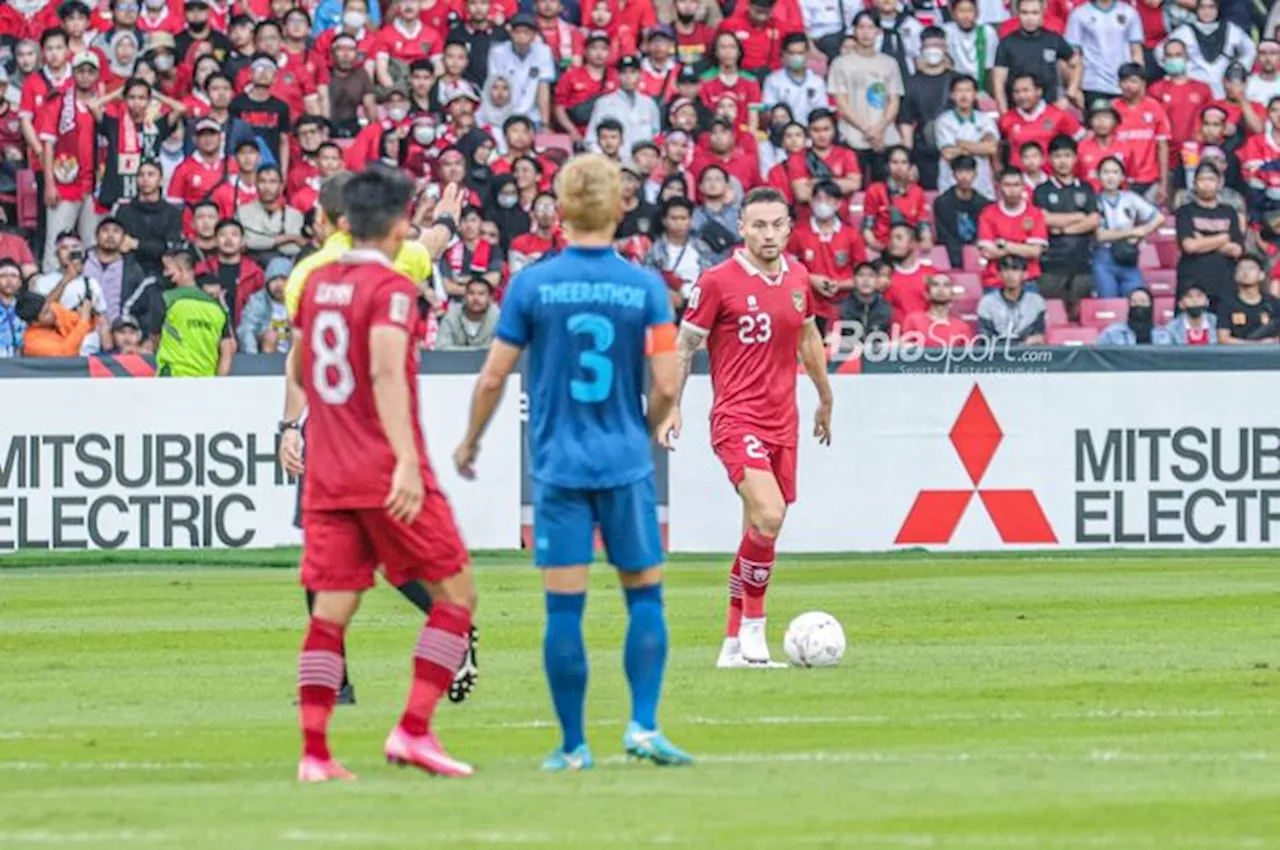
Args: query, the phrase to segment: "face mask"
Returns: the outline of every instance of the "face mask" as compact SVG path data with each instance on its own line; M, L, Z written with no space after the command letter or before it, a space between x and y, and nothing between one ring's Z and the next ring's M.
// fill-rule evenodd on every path
M342 21L343 25L348 29L359 30L365 26L367 18L366 13L355 11L343 12Z
M786 61L787 67L792 70L801 70L806 67L807 57L802 54L786 54Z
M166 54L157 55L153 60L153 64L157 71L162 72L167 72L173 69L174 65L174 58Z
M1130 306L1128 316L1128 323L1132 326L1150 326L1153 322L1153 308L1149 306Z
M146 0L145 4L149 10L157 11L166 7L167 5L167 0Z
M926 65L939 65L943 63L945 59L945 52L942 48L931 47L923 50L921 55Z
M1172 76L1177 76L1182 74L1186 71L1187 65L1187 61L1185 57L1167 57L1163 64L1166 73Z
M811 209L813 217L820 221L828 221L834 217L836 210L834 205L823 202L813 204Z
M515 207L519 200L518 196L514 195L503 194L498 196L497 201L498 206L503 209L511 209Z
M430 144L435 138L435 128L429 125L419 125L414 127L413 132L413 137L418 144L425 146Z
M1204 22L1197 19L1194 23L1195 28L1203 35L1211 35L1216 32L1220 24L1220 21Z
M1198 305L1185 308L1185 312L1189 317L1194 319L1203 316L1206 311L1206 307L1203 305Z
M392 107L387 110L387 118L393 122L398 123L404 120L407 116L408 112L406 108L402 107Z
M473 182L480 183L486 182L491 178L492 174L491 170L488 166L480 165L469 170L470 178Z
M685 25L693 24L696 16L695 14L687 14L677 13L676 17L679 22Z
M778 147L782 147L783 139L785 130L785 126L773 126L769 132L770 140L773 146Z

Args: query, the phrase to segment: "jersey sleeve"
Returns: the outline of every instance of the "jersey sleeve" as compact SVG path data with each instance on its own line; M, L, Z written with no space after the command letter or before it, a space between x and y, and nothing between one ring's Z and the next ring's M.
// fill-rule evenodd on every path
M708 334L715 325L720 305L721 293L718 274L713 271L703 274L690 291L687 308L682 323Z
M671 306L668 287L656 274L646 273L647 291L645 325L650 328L661 325L672 324L675 319L673 310Z
M532 324L529 312L529 299L532 288L527 275L521 272L513 278L503 302L495 332L496 338L511 345L522 348L530 342L532 334Z
M1027 243L1046 245L1048 242L1048 231L1046 222L1042 212L1040 210L1032 208L1032 227L1028 235Z
M416 308L418 293L413 284L403 275L397 274L388 278L381 284L373 295L369 316L369 326L371 330L380 327L391 327L403 330L412 336L418 317Z

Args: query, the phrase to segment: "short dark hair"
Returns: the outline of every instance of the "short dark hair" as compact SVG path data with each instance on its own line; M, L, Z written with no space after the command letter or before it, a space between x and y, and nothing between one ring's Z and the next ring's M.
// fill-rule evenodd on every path
M17 261L9 257L0 258L0 269L12 268L21 274L21 267Z
M602 130L611 130L616 131L621 134L623 133L623 126L617 119L611 118L606 118L597 124L597 134Z
M264 29L269 27L273 28L282 33L282 27L275 19L267 18L255 24L253 34L255 40Z
M1244 263L1249 262L1254 263L1265 276L1267 271L1267 264L1265 259L1255 252L1245 251L1236 262L1236 267Z
M935 25L931 25L923 28L918 39L922 42L927 39L933 38L936 39L946 39L946 33L942 28Z
M369 168L349 179L343 191L343 199L352 238L361 241L371 241L385 239L391 232L394 225L406 215L408 205L414 194L414 184L406 177L391 169Z
M977 163L976 158L968 154L961 154L951 161L952 172L964 170L977 171Z
M664 218L674 209L683 209L692 216L695 208L692 202L688 198L680 196L676 196L667 199L663 204L662 210L662 214Z
M503 130L504 134L513 126L520 124L524 124L530 131L534 130L534 125L531 119L522 114L513 114L506 119L503 123Z
M809 41L808 36L801 32L793 32L784 37L782 44L782 49L785 50L791 46L797 44L808 47Z
M1030 72L1021 72L1014 75L1010 83L1010 88L1022 79L1028 79L1032 81L1036 88L1043 89L1043 85L1035 74ZM1020 2L1025 2L1025 0L1020 0ZM1036 2L1041 2L1041 0L1036 0Z
M125 97L133 90L140 87L146 90L148 97L152 91L152 87L150 83L143 79L138 77L132 77L126 81L124 88Z
M1000 173L999 179L1002 183L1006 179L1011 177L1021 182L1024 180L1025 176L1024 172L1020 169L1012 167L1008 167Z
M317 148L317 156L321 150L329 148L336 150L341 156L342 152L342 147L335 142L331 141L324 141Z
M1220 180L1224 177L1218 167L1211 163L1203 160L1200 165L1195 169L1194 178L1198 179L1202 173L1209 173Z
M138 171L147 167L153 168L158 171L163 175L163 167L157 160L150 158L146 158L141 161L138 167Z
M1034 149L1043 154L1044 151L1039 142L1031 140L1022 143L1019 148L1019 153L1024 154L1029 150Z
M815 121L826 119L832 121L833 125L837 122L836 114L833 110L822 107L811 110L808 123L810 128Z
M244 229L241 223L234 218L222 218L217 224L215 228L215 234L227 227L234 227L240 230L240 231L243 236Z
M193 205L192 210L193 214L204 208L211 208L220 213L220 208L216 202L205 199Z
M278 165L268 162L260 165L256 171L256 175L259 176L265 173L275 172L275 174L283 179L283 175Z
M754 188L747 192L743 200L741 208L742 214L745 215L748 208L754 205L778 203L789 207L787 200L782 192L772 187L765 186Z
M206 91L215 80L221 80L225 82L234 89L235 85L234 80L227 74L220 70L211 73L206 77L204 85Z
M48 41L54 38L60 38L69 43L69 38L67 32L61 27L51 27L42 32L40 38L40 45L42 48L46 45Z
M1070 150L1073 154L1077 152L1078 148L1076 141L1071 137L1065 134L1058 134L1050 141L1049 150L1050 155L1061 150Z
M812 187L812 195L822 194L839 199L843 197L843 193L838 184L831 180L820 180Z
M318 197L321 209L327 219L334 224L347 213L344 198L346 186L353 174L347 171L341 171L328 178L321 186Z
M885 152L885 162L887 163L894 155L896 153L900 152L907 156L909 161L911 157L911 151L905 145L897 144L888 147Z
M322 130L328 129L330 125L327 119L318 115L303 115L294 125L294 132L300 131L303 127L312 126Z
M977 81L973 76L966 74L960 74L952 78L950 86L950 91L953 93L958 85L964 83L969 83L977 90ZM974 2L974 0L967 0L970 2Z

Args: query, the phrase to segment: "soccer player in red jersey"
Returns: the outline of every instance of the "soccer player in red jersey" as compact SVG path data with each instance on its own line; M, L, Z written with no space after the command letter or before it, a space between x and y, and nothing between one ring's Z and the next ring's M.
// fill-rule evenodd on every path
M304 549L301 580L315 594L314 609L299 661L299 703L304 749L297 776L304 783L354 779L330 754L326 729L342 682L344 634L380 563L392 584L422 580L434 601L414 650L413 679L405 711L383 746L387 760L447 776L469 776L472 766L448 756L430 729L431 718L467 651L476 595L468 556L428 459L418 412L414 331L418 319L416 286L391 266L411 230L407 211L415 190L408 178L372 168L352 178L343 189L343 201L354 247L337 261L317 267L308 277L295 320L295 336L302 344L292 347L285 367L290 387L285 415L295 419L306 405L308 453L303 505Z
M677 342L683 365L676 404L657 433L663 446L671 450L683 426L678 402L690 371L693 355L705 339L710 356L714 404L711 417L712 445L743 502L746 527L730 573L728 622L717 667L772 666L766 635L765 598L775 560L775 545L789 505L796 500L796 449L799 421L795 398L797 350L820 399L813 433L823 445L830 443L832 396L827 376L824 345L815 323L809 274L803 267L788 263L783 254L791 232L791 213L782 194L771 187L748 191L742 203L739 228L745 245L726 261L706 271L691 292Z
M987 207L980 213L978 223L978 249L986 261L981 282L986 290L1002 286L998 261L1006 256L1018 256L1026 261L1026 280L1037 281L1041 272L1039 258L1048 244L1048 232L1043 213L1027 200L1024 175L1015 169L1008 169L1002 173L998 187L998 202Z

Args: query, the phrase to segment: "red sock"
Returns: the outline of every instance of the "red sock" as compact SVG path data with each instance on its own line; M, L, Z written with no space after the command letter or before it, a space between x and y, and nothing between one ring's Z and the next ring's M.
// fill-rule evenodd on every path
M743 595L743 617L755 619L765 616L765 598L775 559L775 538L765 535L750 527L743 538L738 551L737 560L740 566Z
M449 687L466 654L472 620L470 612L465 607L437 600L433 606L420 635L414 654L414 677L406 708L400 723L401 727L407 734L417 737L427 733L432 715L441 696Z
M298 680L300 725L303 733L304 755L324 760L331 758L327 740L327 727L343 677L345 664L343 654L344 626L312 616L300 655Z
M743 611L743 591L740 566L736 557L729 576L728 586L729 590L729 601L725 636L731 638L738 638Z

